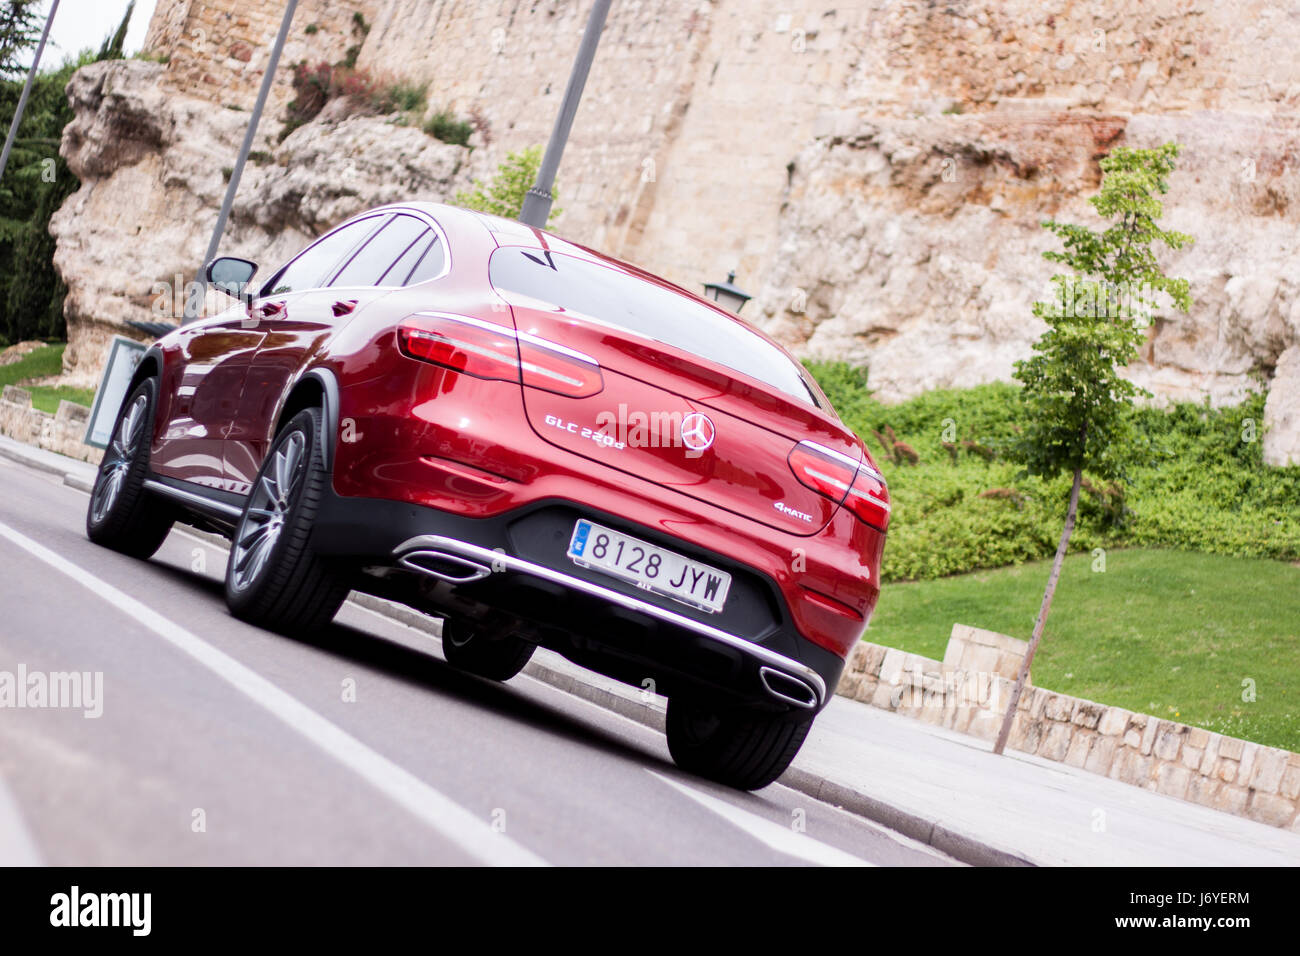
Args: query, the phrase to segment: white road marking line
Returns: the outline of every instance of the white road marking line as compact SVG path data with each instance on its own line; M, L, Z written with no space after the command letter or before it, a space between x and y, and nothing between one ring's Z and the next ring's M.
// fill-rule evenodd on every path
M0 535L74 580L212 671L448 840L479 861L493 865L546 866L546 862L395 763L375 751L235 659L136 600L1 522Z
M959 868L971 866L949 856L929 845L895 831L869 818L842 807L819 799L818 803L832 813L841 817L852 826L862 828L884 839L890 840L901 848L920 854ZM797 798L810 799L803 793L779 782L775 785L785 790Z
M875 865L822 842L756 815L647 768L648 773L677 790L775 851L823 866L871 866Z
M31 833L24 821L22 813L16 801L2 780L0 780L0 866L26 867L43 866L44 862Z
M409 631L423 642L434 642L440 644L440 639L395 616L357 602L350 597L345 602L345 607L377 617L387 625L403 629ZM215 542L196 535L184 526L178 525L173 528L172 535L180 536L219 553L224 560L228 560L229 550L228 542ZM224 580L224 574L210 574L208 578L219 581Z
M527 674L520 676L527 683L548 692L561 694L599 712L601 716L625 723L635 730L662 740L662 734L625 715ZM886 828L877 826L865 819L836 807L830 807L859 825L865 825L870 829L909 849L928 853L936 858L947 859L944 855L926 845L894 833ZM347 606L378 618L388 625L398 627L409 631L422 642L438 642L439 639L395 617L391 617L381 611L349 600ZM178 525L173 533L223 554L228 554L228 547L223 547L221 542L214 542L191 532L189 528ZM697 799L714 800L662 776L660 778ZM875 866L845 853L846 860L832 865ZM776 826L783 836L797 836L806 842L809 838L784 829L761 818L749 816L761 823ZM724 802L727 809L739 813L746 813ZM789 852L780 847L772 847L782 852ZM825 847L835 852L834 848Z

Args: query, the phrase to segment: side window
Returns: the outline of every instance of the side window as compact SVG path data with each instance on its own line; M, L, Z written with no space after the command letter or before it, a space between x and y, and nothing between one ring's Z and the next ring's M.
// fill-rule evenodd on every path
M424 223L412 216L397 215L357 251L329 285L335 287L379 286L382 279L396 260L402 257L428 228ZM390 279L389 284L398 284Z
M261 296L285 294L320 287L341 259L361 242L383 220L383 216L373 216L350 224L328 235L309 247L264 285L260 292Z
M446 261L443 245L435 233L432 242L428 244L421 258L403 284L412 285L435 277L442 272Z
M388 286L400 286L405 284L405 280L415 266L421 259L431 243L436 240L436 234L431 230L425 230L402 254L393 264L380 280L381 285Z

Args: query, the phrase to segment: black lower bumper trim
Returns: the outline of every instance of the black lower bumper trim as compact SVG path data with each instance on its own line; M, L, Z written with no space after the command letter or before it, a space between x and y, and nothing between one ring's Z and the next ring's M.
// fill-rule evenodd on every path
M313 533L313 548L324 555L396 571L382 580L361 574L353 586L427 610L454 615L475 607L528 624L522 633L579 664L625 682L671 696L676 693L724 694L742 702L784 708L820 709L830 699L845 662L796 632L776 583L728 557L701 550L616 516L564 502L541 502L493 518L471 518L396 501L330 495L324 503ZM712 615L564 560L568 536L578 515L619 528L732 571L734 592L722 614Z

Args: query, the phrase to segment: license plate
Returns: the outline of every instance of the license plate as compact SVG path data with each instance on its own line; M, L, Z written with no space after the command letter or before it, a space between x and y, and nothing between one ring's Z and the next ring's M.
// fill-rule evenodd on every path
M632 583L640 588L712 613L722 610L731 582L731 574L590 521L581 519L576 522L567 555L575 563Z

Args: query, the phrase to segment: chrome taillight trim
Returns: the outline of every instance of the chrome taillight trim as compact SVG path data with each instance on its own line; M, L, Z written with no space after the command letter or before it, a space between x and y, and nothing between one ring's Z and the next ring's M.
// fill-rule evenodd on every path
M427 310L420 310L411 315L444 319L465 324L514 339L518 342L525 342L529 344L599 368L599 362L590 355L532 334L470 316Z
M859 467L866 463L858 460L813 441L809 440L803 440L797 443L796 448L802 447L839 462L856 472Z
M535 346L599 368L599 362L593 357L587 354L560 344L526 332L516 331L515 334L518 340Z
M805 469L805 473L810 476L824 481L837 488L842 494L851 490L851 484L847 484L839 479L821 472L809 469Z
M849 488L849 494L865 499L875 506L881 509L887 514L891 512L891 507L889 503L880 499L866 491L860 490L855 485Z
M796 445L796 449L802 446L814 452L831 458L857 471L863 472L887 486L884 476L864 458L858 461L844 454L812 441L808 440L802 440ZM840 484L839 480L834 480L835 484ZM828 476L818 475L824 478Z
M449 343L459 350L510 366L518 368L520 364L517 353L510 355L493 351L488 348L452 336L415 328L405 328L405 332L409 336L431 341Z

